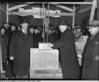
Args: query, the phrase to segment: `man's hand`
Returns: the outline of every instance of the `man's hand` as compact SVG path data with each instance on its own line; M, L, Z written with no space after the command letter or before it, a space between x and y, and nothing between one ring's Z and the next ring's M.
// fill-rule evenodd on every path
M10 56L10 60L14 60L14 59L13 55L11 58Z
M99 61L99 56L96 56L94 59L94 60Z
M52 47L53 47L53 43L52 45L51 43L47 46Z

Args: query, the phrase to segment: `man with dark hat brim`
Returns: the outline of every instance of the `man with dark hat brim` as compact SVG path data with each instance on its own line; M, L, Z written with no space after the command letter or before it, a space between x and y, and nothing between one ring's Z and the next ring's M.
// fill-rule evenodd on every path
M96 21L91 21L89 22L89 26L86 28L95 27L99 27L99 21L94 20Z
M6 30L10 27L10 24L8 23L4 23L3 26Z
M66 80L75 79L79 79L80 74L80 70L79 63L77 58L77 54L75 44L75 39L74 35L70 29L68 29L68 26L66 22L65 21L61 21L59 27L59 29L61 32L62 33L60 39L56 41L52 44L48 45L51 47L55 49L59 49L60 60L60 64L62 69L63 79L68 79Z
M88 28L89 28L89 31L91 35L92 36L88 37L88 38L84 52L83 56L82 69L82 77L80 78L87 80L99 80L98 68L99 68L98 66L99 62L99 21L90 21Z
M25 23L29 23L28 24L30 23L26 20L23 20L21 23L21 24Z
M89 24L90 25L86 28L88 28L90 33L92 37L99 32L99 21L90 21Z

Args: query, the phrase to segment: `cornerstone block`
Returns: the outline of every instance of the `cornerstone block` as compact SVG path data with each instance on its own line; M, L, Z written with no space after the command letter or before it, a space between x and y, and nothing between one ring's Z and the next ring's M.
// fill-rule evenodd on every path
M55 50L51 49L35 49L31 48L30 51L30 70L55 70L59 69L59 52L56 48Z

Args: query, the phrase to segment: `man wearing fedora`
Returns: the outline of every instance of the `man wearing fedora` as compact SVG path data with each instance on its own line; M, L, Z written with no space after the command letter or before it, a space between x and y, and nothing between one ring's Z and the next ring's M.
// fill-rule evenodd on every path
M99 80L99 75L98 74L99 72L98 71L99 57L99 21L93 20L95 21L90 21L88 28L89 28L89 33L90 31L91 36L89 36L86 44L83 56L82 69L82 74L81 78L87 80Z
M28 32L28 25L27 21L23 21L21 24L21 29L18 31L14 33L13 32L12 38L10 44L10 52L9 50L10 54L10 60L14 60L13 63L13 72L16 76L17 79L27 79L28 77L30 66L30 48L34 47L33 46L33 39L32 35Z
M51 47L55 49L59 49L59 53L61 62L60 63L62 70L63 79L69 80L74 79L79 79L80 73L80 69L78 60L77 55L75 44L75 38L73 33L66 23L65 21L61 21L59 27L59 29L61 32L62 33L59 40L58 40L52 44L50 44L50 48Z

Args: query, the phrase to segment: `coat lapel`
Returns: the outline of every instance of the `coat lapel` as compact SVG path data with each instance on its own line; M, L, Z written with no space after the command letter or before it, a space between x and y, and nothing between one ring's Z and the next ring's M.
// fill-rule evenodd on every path
M25 35L21 29L19 32L20 37L23 39L27 39L29 34L27 31L27 35L26 33Z
M99 31L91 40L90 38L90 42L93 43L95 42L98 37L99 39Z

